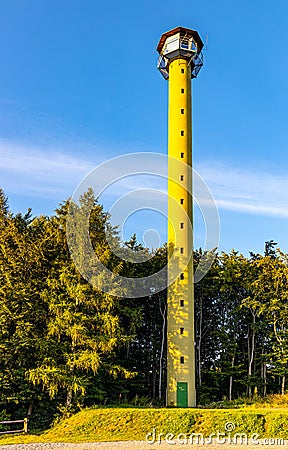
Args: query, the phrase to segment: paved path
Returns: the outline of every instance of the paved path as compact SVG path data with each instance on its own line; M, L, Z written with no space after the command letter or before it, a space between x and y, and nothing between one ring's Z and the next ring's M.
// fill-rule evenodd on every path
M276 449L288 449L288 441L286 440L279 445L277 442L260 440L258 445L250 445L237 443L225 444L214 442L211 444L201 445L196 443L192 444L168 444L163 442L159 443L149 444L144 441L111 442L87 443L81 444L59 443L40 443L24 444L0 445L0 450L50 450L54 449L71 450L149 450L147 449L156 450L176 450L193 449L202 450L206 449L215 450L237 450L241 449L246 450L259 450L262 448L267 448L271 450Z

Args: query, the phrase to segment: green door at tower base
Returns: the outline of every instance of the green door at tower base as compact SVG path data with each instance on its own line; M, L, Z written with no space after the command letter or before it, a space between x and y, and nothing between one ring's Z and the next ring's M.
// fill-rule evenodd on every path
M186 382L177 382L177 407L188 407L188 383Z

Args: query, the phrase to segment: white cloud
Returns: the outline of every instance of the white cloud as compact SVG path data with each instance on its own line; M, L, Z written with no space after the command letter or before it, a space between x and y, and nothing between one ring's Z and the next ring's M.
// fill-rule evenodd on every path
M93 164L80 157L76 157L64 151L47 148L42 150L9 142L0 141L0 166L1 186L5 191L19 194L34 195L38 197L54 197L55 195L65 193L73 188L85 174L93 168Z
M55 149L46 148L40 149L1 140L0 145L0 185L9 196L9 192L30 196L51 198L57 202L71 195L81 179L105 158L105 152L100 149L95 149L94 155L97 155L98 161L88 159L85 147L78 149L77 156L75 151L71 155L71 148ZM223 209L241 213L274 216L288 218L288 178L276 173L271 174L262 170L237 168L213 161L199 163L195 168L209 187L219 209ZM110 204L122 195L132 190L144 188L152 188L164 191L166 187L166 180L160 177L140 175L125 178L113 184L106 190L105 195ZM113 170L117 180L117 164L113 165ZM105 172L102 176L105 180Z
M242 168L237 168L214 162L198 164L197 169L206 182L215 198L219 208L244 213L273 216L286 218L288 215L288 178L281 175L273 174L264 171L250 170Z
M91 152L91 147L88 151L84 144L79 147L71 154L72 145L68 148L58 149L44 148L40 149L2 140L0 143L0 174L1 180L0 185L5 191L17 194L32 195L36 197L49 197L54 198L58 195L61 199L63 195L70 196L83 178L93 169L105 159L105 150L97 148L93 149L93 161L87 158L87 153ZM156 189L160 189L166 186L166 181L158 177L152 176L148 177L144 175L133 176L135 169L135 157L130 168L126 166L126 172L132 175L118 180L119 165L117 162L97 173L97 177L101 174L105 186L106 177L117 181L105 189L105 197L110 199L134 190L152 186ZM76 152L80 156L75 156Z

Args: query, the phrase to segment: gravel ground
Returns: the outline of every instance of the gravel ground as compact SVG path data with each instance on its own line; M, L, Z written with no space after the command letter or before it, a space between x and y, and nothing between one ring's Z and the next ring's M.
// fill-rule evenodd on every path
M169 444L162 442L161 443L149 444L144 441L112 442L85 443L83 444L59 443L36 443L26 444L0 445L0 450L48 450L52 449L75 450L146 450L150 449L152 450L156 449L163 450L182 450L186 448L193 448L199 450L209 449L212 450L233 450L231 449L239 450L239 448L247 450L258 450L262 448L277 449L288 449L288 441L286 440L284 444L278 445L275 443L265 443L260 441L258 445L234 444L223 444L217 443L202 445L194 443L189 445L179 444Z

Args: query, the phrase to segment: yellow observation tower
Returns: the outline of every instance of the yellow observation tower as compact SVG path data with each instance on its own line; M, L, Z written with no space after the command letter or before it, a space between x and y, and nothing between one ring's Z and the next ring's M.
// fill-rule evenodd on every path
M203 64L202 53L203 43L197 31L181 27L178 27L161 35L157 50L159 54L158 68L169 84L168 129L168 156L173 158L168 158L168 249L176 253L179 266L184 268L174 282L172 264L168 262L167 335L167 406L186 407L196 407L195 372L194 301L193 270L193 224L192 179L192 123L191 100L191 79L196 77Z

